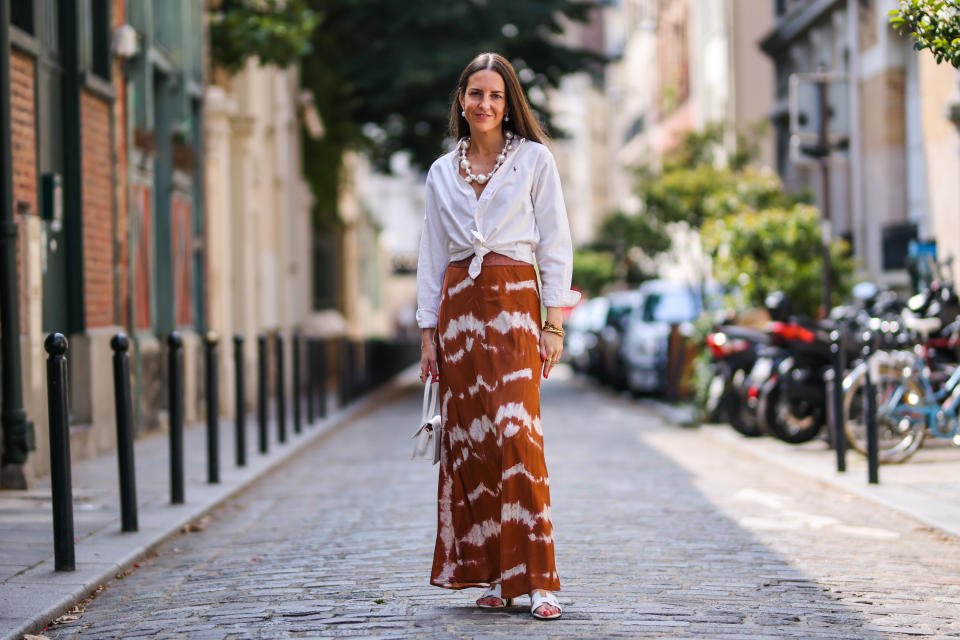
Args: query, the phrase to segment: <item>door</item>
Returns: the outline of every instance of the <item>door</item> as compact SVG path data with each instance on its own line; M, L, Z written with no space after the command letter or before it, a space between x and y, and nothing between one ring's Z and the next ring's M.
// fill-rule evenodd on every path
M63 218L62 185L63 169L62 87L63 73L59 45L59 20L57 0L41 0L38 24L41 47L37 76L37 111L38 167L40 179L39 213L43 219L42 232L44 251L42 255L43 275L43 332L59 331L64 333L68 332L67 269Z

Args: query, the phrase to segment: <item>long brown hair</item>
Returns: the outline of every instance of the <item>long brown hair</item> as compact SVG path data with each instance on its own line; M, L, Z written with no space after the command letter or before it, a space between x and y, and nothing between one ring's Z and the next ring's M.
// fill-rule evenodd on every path
M535 142L547 143L548 137L534 117L518 78L510 62L497 53L480 53L463 69L453 96L449 120L449 133L454 141L470 135L469 126L466 120L461 114L462 108L459 100L465 93L469 79L475 72L483 70L493 70L502 77L506 91L507 111L510 117L509 121L504 120L502 126L505 131L509 130L522 137Z

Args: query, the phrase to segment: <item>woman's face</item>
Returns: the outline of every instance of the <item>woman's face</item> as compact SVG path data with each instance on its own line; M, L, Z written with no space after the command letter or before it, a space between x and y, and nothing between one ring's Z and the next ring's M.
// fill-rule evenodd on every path
M460 98L460 102L472 134L484 133L495 130L499 130L506 108L506 94L504 81L500 74L492 70L481 70L472 74L468 79L465 91Z

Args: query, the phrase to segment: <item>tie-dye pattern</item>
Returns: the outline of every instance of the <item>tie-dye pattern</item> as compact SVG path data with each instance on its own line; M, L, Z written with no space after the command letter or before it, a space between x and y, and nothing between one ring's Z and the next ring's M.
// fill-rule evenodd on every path
M534 589L560 590L555 564L548 477L543 452L543 435L540 422L540 372L539 335L541 320L540 302L533 265L517 261L503 265L503 256L488 253L476 281L470 277L465 264L452 262L445 273L436 334L443 424L438 495L438 526L431 585L455 589L500 583L503 598L517 597Z

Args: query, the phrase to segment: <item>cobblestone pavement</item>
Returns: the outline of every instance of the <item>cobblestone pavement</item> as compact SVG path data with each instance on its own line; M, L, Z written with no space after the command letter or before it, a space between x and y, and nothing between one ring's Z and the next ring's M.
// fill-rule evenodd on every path
M206 530L174 538L126 578L110 583L78 619L45 632L51 638L258 638L364 637L369 638L621 638L625 637L840 638L960 637L960 544L893 512L800 476L743 457L693 430L674 427L628 399L617 397L561 370L543 386L543 414L564 612L562 620L538 623L527 613L527 598L507 611L482 611L472 605L480 590L448 591L427 585L435 525L436 468L407 459L411 425L419 414L419 389L413 388L329 437L213 514Z

